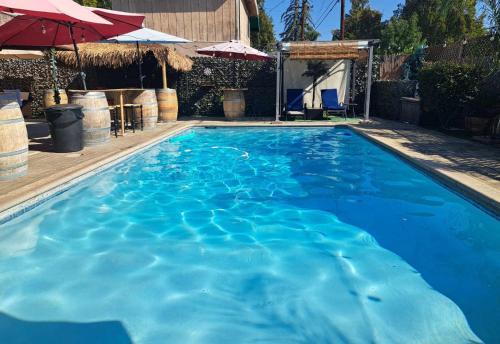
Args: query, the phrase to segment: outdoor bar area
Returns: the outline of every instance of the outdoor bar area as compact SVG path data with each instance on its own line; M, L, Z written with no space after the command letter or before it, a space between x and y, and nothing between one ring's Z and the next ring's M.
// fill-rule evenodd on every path
M34 89L39 95L11 87L0 92L0 180L12 180L27 175L30 152L31 137L25 119L35 109L32 105L34 96L43 96L42 104L37 108L44 118L39 124L47 123L52 145L49 149L56 153L80 152L86 147L107 145L112 136L121 137L140 131L154 130L159 123L176 122L178 113L178 102L176 90L168 88L167 74L169 68L179 73L191 70L193 62L190 58L176 51L175 45L191 41L143 27L144 15L82 6L70 0L65 0L56 7L49 1L38 8L28 1L21 1L15 4L0 5L2 19L0 29L0 58L29 61L45 60L49 66L47 78L51 87L43 90ZM93 82L89 89L86 71L100 69L123 70L133 65L137 66L136 77L132 87L130 81L121 87L102 87L100 82ZM144 88L143 60L147 57L156 63L156 68L161 70L161 84L155 84L153 88ZM64 85L71 83L72 87L61 87L62 70L69 71L71 79L66 78Z

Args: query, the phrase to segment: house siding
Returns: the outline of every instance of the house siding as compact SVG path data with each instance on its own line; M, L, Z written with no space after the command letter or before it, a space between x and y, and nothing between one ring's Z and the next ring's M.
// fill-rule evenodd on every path
M248 44L250 43L248 10L241 0L141 0L112 0L112 6L114 10L142 13L146 17L144 23L146 27L195 41L207 42L226 41L233 39L239 39ZM237 12L239 12L240 17L237 21Z

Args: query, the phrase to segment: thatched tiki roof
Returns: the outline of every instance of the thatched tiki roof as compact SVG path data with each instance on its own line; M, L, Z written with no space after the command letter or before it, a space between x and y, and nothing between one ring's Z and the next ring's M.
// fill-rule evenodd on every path
M86 43L78 46L83 67L105 67L118 69L119 68L133 64L137 61L137 49L135 44L97 43ZM193 62L190 58L177 52L171 47L160 45L154 45L140 44L139 48L143 57L151 51L160 64L164 62L174 69L180 71L187 71L191 70ZM67 65L73 66L77 66L76 56L74 51L62 51L56 53L57 60Z

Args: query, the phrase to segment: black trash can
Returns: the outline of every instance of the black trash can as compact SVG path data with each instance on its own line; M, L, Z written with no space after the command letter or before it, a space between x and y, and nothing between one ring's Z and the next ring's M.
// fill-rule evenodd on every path
M63 105L57 105L46 108L45 113L46 118L49 124L49 128L53 143L55 152L75 152L83 150L83 124L82 120L84 116L81 105L73 104L65 104Z

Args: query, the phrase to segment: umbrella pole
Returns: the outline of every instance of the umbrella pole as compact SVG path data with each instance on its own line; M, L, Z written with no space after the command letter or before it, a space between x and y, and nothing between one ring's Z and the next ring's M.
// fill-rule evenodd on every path
M54 95L54 100L55 104L60 104L61 99L60 96L58 85L57 74L57 70L55 58L55 50L56 49L52 48L49 50L50 58L50 65L53 83Z
M78 49L76 42L74 38L73 26L71 23L69 26L70 35L73 43L73 46L75 51L79 72L84 90L87 90L86 82L85 78L85 74L83 71L80 57Z
M140 88L143 89L144 87L143 82L142 65L142 60L139 46L139 42L137 41L136 43L138 63L139 74L140 84Z
M166 89L168 88L167 77L167 68L166 63L164 60L161 64L162 68L162 74L163 88Z

